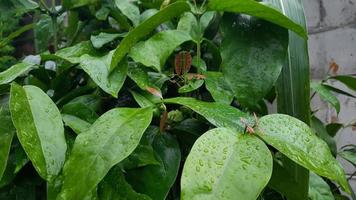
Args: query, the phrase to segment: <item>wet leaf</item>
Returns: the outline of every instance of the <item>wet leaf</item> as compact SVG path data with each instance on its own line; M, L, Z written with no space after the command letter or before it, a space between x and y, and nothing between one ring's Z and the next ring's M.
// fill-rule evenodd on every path
M137 42L150 33L159 25L166 21L170 20L174 17L178 16L186 11L190 10L189 5L185 2L178 2L171 4L165 8L143 22L138 26L134 29L129 32L127 36L123 39L117 49L115 50L110 67L110 71L113 71L125 56Z
M249 116L245 113L242 112L236 108L225 104L209 102L205 102L197 100L193 98L181 97L176 98L166 99L163 102L168 103L179 104L187 107L191 109L206 118L209 122L218 127L223 127L230 128L239 132L243 132L246 126L242 123L240 118L248 118Z
M77 134L79 134L86 131L90 128L91 124L88 122L83 120L78 117L71 115L66 114L62 114L62 118L64 122L65 125L69 127Z
M178 92L181 94L190 92L194 91L198 89L204 84L204 80L200 80L194 79L187 82L189 83L185 85L180 88L179 88Z
M63 185L60 193L57 199L83 199L89 192L93 190L109 171L111 167L115 165L131 154L138 145L143 133L150 123L152 118L152 110L149 108L138 109L134 108L115 108L105 113L86 131L77 136L73 149L69 158L66 162L63 169Z
M322 121L321 121L317 118L316 117L312 117L311 124L312 129L314 130L317 136L318 136L327 143L330 149L334 156L336 156L337 152L337 149L336 142L328 133Z
M326 143L317 137L307 125L301 121L290 116L281 114L273 114L262 117L259 121L258 128L258 135L266 142L278 150L283 154L295 162L321 176L326 177L339 183L343 187L345 191L350 192L343 169L339 163L332 155Z
M88 5L93 4L99 1L100 0L63 0L63 7L68 8L66 9L71 9L79 7Z
M102 57L95 57L85 54L80 57L80 65L83 70L89 75L98 86L106 92L110 94L114 97L117 97L118 93L123 85L126 79L128 63L126 62L121 62L119 66L111 73L109 73L109 66L111 61L111 57L113 52L110 53Z
M102 32L97 35L92 35L90 38L90 39L92 43L95 48L102 48L104 45L109 43L113 41L118 38L123 37L127 34L125 33L121 33L123 34L117 33L108 33Z
M36 68L36 65L29 63L23 62L21 62L12 66L6 70L2 72L0 72L0 85L7 84L14 80L18 77L25 74L31 70L31 69Z
M135 45L131 50L129 56L137 62L141 63L146 66L151 67L158 71L161 71L167 59L174 50L181 44L191 39L189 35L185 32L176 30L169 30L158 33L146 41L145 42L141 42Z
M56 177L62 168L65 159L65 155L67 147L65 140L62 120L58 109L49 97L40 89L34 86L26 86L22 87L16 84L11 84L10 109L13 122L17 132L17 136L21 144L36 170L42 178L50 182Z
M209 91L213 98L216 102L225 104L230 105L234 97L234 96L229 86L226 82L222 73L220 72L205 72L204 75L206 76L205 80L205 84L208 91Z
M230 87L240 104L250 107L256 106L261 99L266 96L276 82L285 62L288 44L288 32L285 30L273 24L254 18L249 18L245 16L230 15L226 15L221 26L224 36L221 47L222 63L221 67L226 81Z
M209 131L202 135L195 143L185 163L182 176L181 185L182 199L192 200L237 199L235 200L256 199L267 184L272 174L272 157L269 150L265 144L257 138L247 134L239 134L229 129L222 128L218 128Z
M208 4L208 9L210 10L230 12L247 14L248 15L260 18L276 24L282 27L289 29L293 31L302 37L307 39L307 34L303 27L287 17L276 9L265 4L252 0L226 0L222 4L220 0L210 0Z
M166 133L160 135L158 127L153 129L151 129L152 145L159 162L159 165L150 165L132 170L127 171L127 180L133 187L136 191L141 193L146 194L155 200L165 200L167 195L175 180L177 176L180 163L181 155L178 143L175 138L170 135Z
M129 19L131 20L134 25L135 26L137 26L139 24L140 20L140 11L138 7L134 3L134 1L130 0L115 0L115 4L120 11Z

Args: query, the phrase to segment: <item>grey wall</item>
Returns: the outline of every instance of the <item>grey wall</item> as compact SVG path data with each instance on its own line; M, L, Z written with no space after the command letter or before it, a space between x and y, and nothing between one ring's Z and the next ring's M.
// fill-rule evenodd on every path
M304 0L304 5L307 17L309 37L309 49L310 61L312 69L312 78L316 81L322 79L325 75L329 68L329 63L333 61L339 65L339 74L356 74L356 0ZM320 109L317 115L321 119L326 122L331 122L332 119L337 119L341 122L346 123L356 119L356 100L342 96L339 96L341 104L341 113L337 116L335 111L319 99L315 98L312 103L314 109ZM338 147L348 144L356 144L356 131L352 131L351 126L339 132L336 138ZM345 167L348 175L356 170L353 166L340 159ZM354 191L356 191L356 177L351 182ZM343 85L336 85L341 87Z

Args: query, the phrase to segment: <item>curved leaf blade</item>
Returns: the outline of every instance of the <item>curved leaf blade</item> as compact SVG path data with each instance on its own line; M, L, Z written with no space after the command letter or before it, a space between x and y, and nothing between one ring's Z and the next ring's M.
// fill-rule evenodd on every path
M15 131L15 129L11 120L11 117L7 102L5 103L0 102L0 120L1 124L0 129L0 180L1 180L7 166L7 162L8 162L11 145L12 141Z
M114 97L117 97L118 93L123 85L125 81L127 73L128 67L128 62L121 62L117 68L111 73L109 73L109 69L111 60L111 56L113 52L110 53L102 57L95 57L85 54L80 57L80 65L83 70L89 75L98 86L106 92L110 94Z
M171 4L151 17L146 20L134 29L128 33L128 34L121 42L118 47L114 52L110 67L110 71L114 70L124 57L136 43L152 31L159 25L166 21L167 21L185 12L190 10L190 6L185 2L177 2Z
M247 114L242 112L236 108L225 104L212 102L205 102L197 100L193 98L183 97L176 97L178 98L165 99L164 102L167 103L179 104L187 107L206 118L209 122L218 127L223 127L230 128L239 132L243 132L245 128L245 124L242 123L240 118L250 118Z
M335 200L335 199L328 184L320 177L317 175L313 173L310 173L309 182L309 189L308 196L310 200Z
M22 75L32 69L36 67L36 65L30 63L22 62L12 66L6 70L2 72L0 72L0 85L7 84L14 80L18 77Z
M282 27L289 29L293 31L302 37L307 39L307 34L304 28L297 23L290 19L280 12L274 8L262 3L252 0L226 0L222 4L220 0L210 0L208 4L208 9L211 10L231 12L247 14L253 16L263 19L276 24Z
M127 180L133 187L136 191L141 193L146 194L155 200L165 200L167 195L169 191L176 179L178 172L180 164L181 158L181 154L178 142L173 136L166 134L161 134L159 128L155 127L156 128L152 129L149 137L153 138L152 144L155 154L158 159L159 163L158 165L148 165L144 167L131 170L127 170Z
M274 114L262 117L259 121L258 130L258 134L262 139L292 160L302 166L320 175L336 181L348 192L350 192L343 169L339 163L332 155L326 143L317 137L307 125L298 119L282 114Z
M207 89L210 93L215 101L215 102L222 103L229 105L230 105L234 97L234 96L228 84L227 84L223 75L221 72L205 72L204 75L206 76L205 81L205 85Z
M93 190L109 171L111 167L118 163L131 154L138 145L143 133L150 123L152 118L152 108L137 109L133 108L117 108L109 111L104 114L85 132L77 136L73 149L69 158L66 162L63 169L63 185L60 193L57 199L82 199Z
M48 181L52 181L58 174L62 168L65 158L67 147L64 135L64 129L63 124L59 110L49 97L40 89L34 86L26 86L22 87L16 84L12 84L10 94L10 110L13 122L17 132L17 136L21 144L36 170L42 178Z
M260 193L267 184L272 174L272 157L270 151L264 143L256 137L246 134L238 134L230 129L218 128L209 131L202 135L195 143L185 163L181 181L182 199L193 200L236 199L236 200L257 199Z
M268 22L254 18L249 18L245 16L230 15L226 15L221 26L224 36L221 47L222 65L221 65L224 76L227 82L237 99L242 105L254 108L262 98L267 95L277 80L284 64L288 45L288 31Z
M167 59L170 55L178 46L187 41L191 40L190 35L185 32L177 30L169 30L163 31L158 33L146 41L145 42L141 42L135 45L130 51L129 56L135 61L143 64L148 67L153 67L156 71L161 71Z
M312 84L311 82L311 88L313 88L319 95L323 100L329 103L334 107L338 114L340 111L340 103L338 99L337 99L335 95L333 95L331 91L326 87L322 84L321 83L317 83L313 82Z
M339 75L341 76L337 76L329 77L329 79L339 80L337 81L339 81L345 85L349 88L355 91L356 91L356 77L349 76Z

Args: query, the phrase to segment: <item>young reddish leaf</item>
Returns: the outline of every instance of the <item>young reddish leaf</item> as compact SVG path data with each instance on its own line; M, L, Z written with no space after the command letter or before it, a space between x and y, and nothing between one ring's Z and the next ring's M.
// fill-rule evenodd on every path
M161 92L156 89L152 87L146 87L146 90L153 95L158 97L162 99L163 97L161 93Z
M175 58L175 70L177 75L180 75L185 74L190 71L190 70L192 63L192 58L189 52L185 51L182 51L178 53Z

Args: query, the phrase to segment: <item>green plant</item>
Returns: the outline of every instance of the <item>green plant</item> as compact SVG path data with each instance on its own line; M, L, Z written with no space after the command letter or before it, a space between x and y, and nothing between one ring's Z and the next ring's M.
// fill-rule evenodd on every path
M30 9L38 17L34 23L36 46L38 56L28 57L0 73L1 96L0 119L0 199L53 199L60 200L103 199L248 199L304 199L308 198L317 199L320 192L320 185L327 189L337 183L341 188L334 190L334 196L339 195L341 190L352 194L342 168L331 152L323 137L310 128L309 83L309 68L307 56L305 24L301 2L293 0L284 1L268 0L261 2L250 0L212 0L206 1L132 0L63 0L62 5L48 5L43 1ZM267 103L275 100L277 92L279 114L268 114ZM355 78L348 76L347 80L354 86ZM7 42L19 35L8 36ZM312 171L309 185L308 170ZM39 30L48 30L46 36Z

